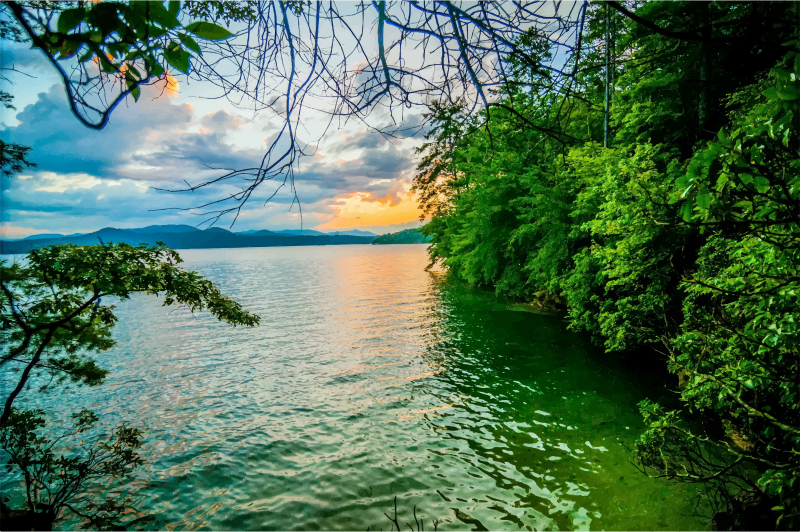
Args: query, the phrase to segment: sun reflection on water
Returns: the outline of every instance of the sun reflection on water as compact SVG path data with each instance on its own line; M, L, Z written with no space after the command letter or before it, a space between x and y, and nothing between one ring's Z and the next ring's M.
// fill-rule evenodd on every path
M514 304L447 282L439 272L428 272L424 245L348 246L183 251L187 266L205 274L263 319L256 329L230 328L206 316L164 309L154 299L138 298L119 305L118 347L101 358L112 376L102 388L77 390L66 397L70 403L95 407L110 424L124 420L147 431L146 464L137 480L124 488L152 518L137 525L153 529L363 529L387 526L384 515L396 495L401 514L416 504L418 513L439 520L439 530L471 528L506 529L698 529L704 525L688 515L686 492L637 476L628 463L628 445L641 425L635 405L653 386L617 369L564 327L559 318L517 311ZM64 399L53 396L36 399L46 409Z

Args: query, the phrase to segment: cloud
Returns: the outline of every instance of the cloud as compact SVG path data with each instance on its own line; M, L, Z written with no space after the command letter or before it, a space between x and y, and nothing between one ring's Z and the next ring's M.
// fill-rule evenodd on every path
M378 196L384 196L400 181L410 183L416 158L409 150L402 150L389 143L384 143L383 149L364 149L354 159L344 160L340 157L336 162L331 161L332 157L328 156L321 159L314 159L301 167L296 176L298 182L317 182L322 189L335 189L340 192L365 191ZM330 146L325 150L329 152L334 148Z
M335 218L317 227L324 229L340 229L367 226L385 226L401 224L407 224L417 221L420 215L419 207L411 193L405 193L401 198L395 198L390 195L382 198L376 198L367 192L355 192L347 196L337 198L335 204L329 205L335 214Z
M236 116L224 109L223 109L214 113L209 113L201 119L201 124L206 128L213 131L237 130L242 128L244 120L240 117Z
M63 193L69 190L86 189L90 189L100 185L102 181L93 176L86 174L58 174L51 172L42 172L38 174L39 179L50 183L44 184L35 188L36 191Z
M82 126L71 113L62 89L54 85L46 92L40 93L35 103L25 106L16 116L18 126L0 128L0 137L32 148L31 159L38 164L38 170L62 175L87 174L102 179L128 179L179 183L212 177L221 173L213 168L235 169L257 166L263 155L263 149L243 148L228 136L242 128L248 121L223 109L198 118L191 105L163 96L158 87L144 87L139 103L125 102L115 110L107 128L98 131Z
M4 223L0 223L0 238L6 239L10 238L19 238L36 234L48 233L48 230L31 228L29 227L20 227Z
M342 151L353 149L374 149L383 145L386 141L383 136L373 132L360 132L350 136L342 138L342 141L339 147Z
M25 176L4 180L2 220L18 226L43 228L57 232L90 231L104 226L129 227L159 223L197 223L202 219L190 213L154 209L196 206L235 193L244 182L227 181L189 193L171 194L155 191L148 186L177 189L221 176L225 170L258 167L265 153L264 131L277 132L274 123L263 114L252 118L241 116L234 110L212 107L208 101L198 103L203 112L184 102L185 94L175 98L162 95L162 87L145 87L137 104L130 99L117 106L106 129L98 131L82 126L70 112L62 87L52 86L18 111L8 126L0 126L0 138L32 147L31 157L39 166ZM388 140L373 132L349 129L334 132L321 140L316 156L303 158L294 175L296 191L303 208L304 225L332 223L334 218L341 215L340 227L405 223L416 218L415 204L406 196L416 159L412 140ZM266 206L262 205L281 183L276 181L261 185L242 212L238 229L300 227L298 209L288 212L289 205L296 200L288 183ZM306 151L315 153L314 139ZM360 209L363 219L350 212ZM389 216L381 223L380 215Z
M31 75L46 71L52 68L44 54L37 49L32 49L30 43L18 43L3 39L3 43L0 47L0 64L5 68L12 68L26 74Z

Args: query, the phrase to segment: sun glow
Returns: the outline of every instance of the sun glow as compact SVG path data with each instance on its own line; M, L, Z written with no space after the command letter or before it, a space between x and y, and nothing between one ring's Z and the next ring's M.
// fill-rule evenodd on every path
M391 193L381 198L375 198L369 192L357 191L345 197L336 198L336 203L329 206L335 213L335 218L318 227L322 229L341 229L365 226L385 226L397 224L402 224L418 220L421 213L413 194L409 192L401 192L395 195Z

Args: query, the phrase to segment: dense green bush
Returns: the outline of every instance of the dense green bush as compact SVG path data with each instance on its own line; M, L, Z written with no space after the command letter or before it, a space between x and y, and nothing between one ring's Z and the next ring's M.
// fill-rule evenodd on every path
M457 109L435 105L431 110L435 125L428 137L414 185L431 220L422 230L433 238L429 255L461 280L527 299L545 299L565 305L574 329L586 331L609 351L635 351L664 359L680 387L683 410L669 411L648 401L640 405L649 427L636 444L637 465L646 473L678 481L702 483L716 526L726 528L797 527L800 481L800 412L798 408L800 365L800 163L798 131L798 75L800 65L796 27L784 21L797 20L796 4L646 3L635 12L668 32L686 32L701 23L697 39L677 40L616 16L612 101L610 147L603 147L604 46L607 9L592 10L587 33L588 50L575 68L582 75L570 98L519 90L499 95L514 112L500 108L471 119L463 118Z
M416 244L428 242L428 238L417 229L407 229L394 233L388 233L380 236L371 243L377 245L388 244Z

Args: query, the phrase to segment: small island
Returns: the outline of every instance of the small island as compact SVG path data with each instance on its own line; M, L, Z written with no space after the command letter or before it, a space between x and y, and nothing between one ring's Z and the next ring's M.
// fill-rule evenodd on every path
M430 242L430 236L427 236L421 233L419 229L409 229L393 233L387 233L373 240L372 244L421 244Z

